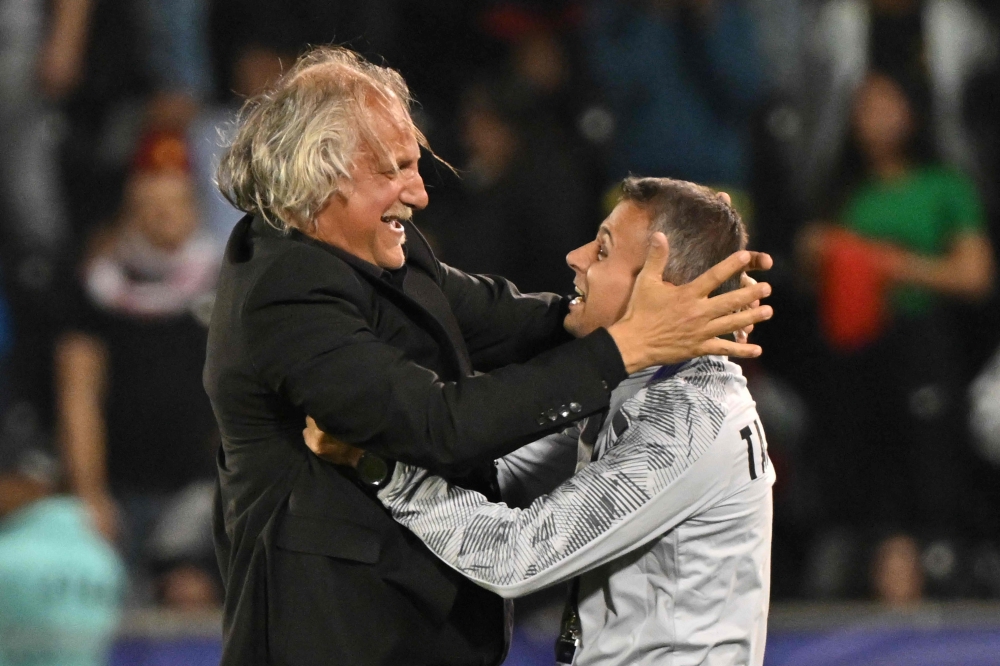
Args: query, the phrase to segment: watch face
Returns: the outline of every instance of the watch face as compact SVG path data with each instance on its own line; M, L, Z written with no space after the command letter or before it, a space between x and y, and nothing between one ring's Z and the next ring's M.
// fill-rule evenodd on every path
M382 483L388 475L388 467L386 462L378 455L366 452L361 455L357 465L356 471L360 479L365 483L371 485L376 485Z

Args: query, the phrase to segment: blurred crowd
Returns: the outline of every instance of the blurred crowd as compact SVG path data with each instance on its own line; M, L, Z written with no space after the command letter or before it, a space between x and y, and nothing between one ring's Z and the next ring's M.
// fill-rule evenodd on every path
M1000 598L1000 315L995 276L1000 223L1000 14L991 3L961 0L365 0L0 0L0 608L0 650L17 650L17 624L32 613L47 623L41 597L68 612L85 602L101 611L87 624L99 635L122 607L211 608L221 599L211 540L214 455L218 442L201 375L213 284L228 232L240 215L214 190L213 170L230 123L244 100L265 90L309 44L341 43L402 71L418 101L414 116L436 152L456 173L429 157L421 162L432 204L416 218L444 261L470 271L503 274L525 291L571 291L565 253L590 239L617 196L613 184L629 173L692 180L729 192L750 226L752 247L772 253L775 319L753 333L766 354L743 366L766 427L776 470L773 587L774 599L877 599L896 606L933 598ZM81 651L101 649L97 639L72 643Z

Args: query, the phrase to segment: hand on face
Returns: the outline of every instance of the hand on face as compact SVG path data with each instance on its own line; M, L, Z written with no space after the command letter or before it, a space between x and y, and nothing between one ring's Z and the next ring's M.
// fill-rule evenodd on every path
M726 355L740 357L755 357L761 353L761 347L718 338L770 318L773 312L769 306L752 307L753 302L770 295L770 286L763 282L710 298L710 294L732 276L745 270L768 270L773 262L767 254L744 251L737 252L688 284L677 286L664 281L662 277L669 253L668 241L662 233L653 234L648 256L634 288L624 317L608 329L617 344L629 373L646 367L677 363L702 355Z
M626 201L619 204L601 226L596 240L568 254L567 261L576 273L575 284L579 295L571 304L563 326L573 335L581 337L600 327L607 327L619 345L630 371L651 365L677 362L705 354L727 354L735 356L756 356L761 352L758 346L745 344L754 323L770 317L772 309L760 306L759 299L770 293L770 287L742 274L740 290L709 299L708 295L734 273L746 270L767 270L772 264L769 255L747 252L734 255L691 283L678 287L663 281L662 276L669 253L666 237L655 233L653 245L647 246L649 216L633 203ZM735 342L716 338L727 333L736 333Z

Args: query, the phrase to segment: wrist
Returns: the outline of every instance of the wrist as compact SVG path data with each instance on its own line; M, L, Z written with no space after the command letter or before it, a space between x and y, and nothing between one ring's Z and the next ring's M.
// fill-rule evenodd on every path
M642 351L642 345L636 340L635 336L630 334L627 324L617 322L606 329L617 346L627 373L631 374L648 366Z
M394 460L387 460L376 454L363 450L355 460L354 467L358 478L365 486L379 490L385 487L391 480L396 464Z

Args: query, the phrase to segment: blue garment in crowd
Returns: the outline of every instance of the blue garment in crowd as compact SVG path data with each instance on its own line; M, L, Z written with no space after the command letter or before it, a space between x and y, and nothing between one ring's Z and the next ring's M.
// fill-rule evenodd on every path
M68 497L53 497L38 501L14 512L0 521L0 666L102 666L107 663L108 651L119 620L121 603L126 582L125 570L114 550L92 529L82 502Z
M591 3L584 40L592 71L617 120L614 169L619 177L629 172L641 175L673 177L716 185L745 186L748 180L750 143L749 120L764 88L755 41L753 20L744 7L730 0L717 0L706 16L691 15L685 20L681 11L656 11L625 3L602 0Z

